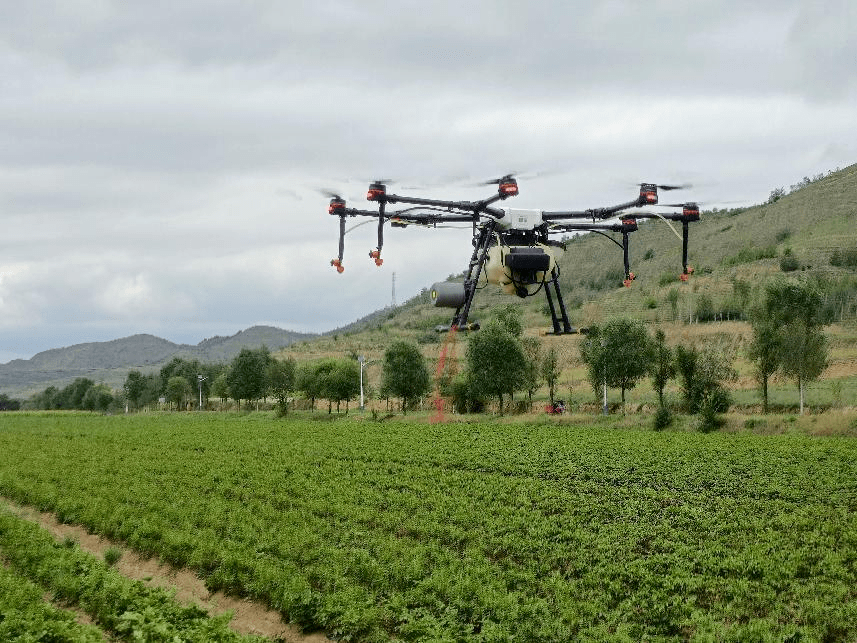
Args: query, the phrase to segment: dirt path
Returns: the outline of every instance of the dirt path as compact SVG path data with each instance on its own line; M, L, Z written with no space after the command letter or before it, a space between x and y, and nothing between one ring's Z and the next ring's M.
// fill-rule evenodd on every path
M218 615L230 610L234 614L229 624L232 629L239 633L260 635L292 643L329 643L330 639L319 633L303 634L294 626L283 622L280 614L257 602L230 597L220 592L210 593L200 578L188 570L175 569L156 560L144 558L132 551L97 535L90 534L82 527L59 523L54 515L16 504L4 498L0 498L0 503L18 516L37 523L47 530L59 541L70 537L77 541L83 550L103 559L104 551L114 546L122 551L122 556L113 567L126 577L144 582L152 586L176 590L176 599L186 604L194 603L213 615Z

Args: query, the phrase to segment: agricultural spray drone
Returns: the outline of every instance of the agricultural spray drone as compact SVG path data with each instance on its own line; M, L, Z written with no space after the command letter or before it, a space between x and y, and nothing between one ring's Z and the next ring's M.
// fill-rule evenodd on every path
M681 208L678 212L656 213L639 211L631 215L625 211L658 204L658 192L675 190L687 186L641 183L637 198L622 204L579 211L544 211L493 207L495 203L518 195L519 189L514 175L510 174L483 184L497 186L497 193L479 201L449 201L389 194L386 179L375 180L369 186L367 200L377 205L377 211L349 208L341 195L330 193L329 214L339 217L339 253L331 262L338 272L342 272L347 217L373 217L377 219L377 247L369 252L369 258L381 267L385 225L404 228L410 225L437 227L455 223L472 224L473 249L463 283L442 282L432 285L431 296L436 306L456 309L450 327L467 330L469 311L478 288L488 283L499 285L504 292L522 297L534 296L544 289L551 315L554 335L575 332L570 323L559 285L559 267L556 260L557 253L566 249L562 242L550 239L551 235L590 231L601 233L622 248L624 261L624 286L630 286L635 277L629 266L629 234L638 229L637 219L656 218L681 222L683 247L681 280L686 281L693 270L687 265L688 223L699 220L699 206L694 202L660 205L670 208ZM608 233L621 233L621 243ZM406 205L396 211L387 206Z

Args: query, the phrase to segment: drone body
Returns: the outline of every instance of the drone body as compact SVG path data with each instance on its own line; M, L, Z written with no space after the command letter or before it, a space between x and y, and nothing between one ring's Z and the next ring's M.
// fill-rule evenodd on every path
M432 298L436 306L456 309L450 326L461 329L468 328L469 311L477 290L488 283L498 285L505 293L523 298L545 292L552 318L553 332L559 334L575 332L570 323L559 286L558 253L564 251L563 243L549 239L550 235L589 231L603 234L623 250L625 285L629 287L635 276L629 269L629 234L637 229L637 218L657 218L680 221L683 229L683 270L679 278L686 281L692 270L687 263L688 223L699 220L699 207L694 203L672 204L666 207L681 207L681 212L660 213L640 212L630 216L625 210L658 204L658 189L671 190L683 187L642 183L638 198L622 204L580 211L552 211L496 208L493 203L518 195L518 183L511 174L488 183L497 185L497 193L481 201L448 201L388 194L384 179L371 182L366 199L379 205L377 212L348 208L344 199L332 193L328 213L340 217L339 255L330 264L342 273L346 218L359 216L374 217L378 219L378 245L368 253L378 266L382 266L383 228L388 223L393 227L416 225L435 227L446 224L467 222L472 225L473 249L463 283L443 282L432 285ZM400 204L411 206L389 212L387 206ZM621 243L607 233L621 233Z

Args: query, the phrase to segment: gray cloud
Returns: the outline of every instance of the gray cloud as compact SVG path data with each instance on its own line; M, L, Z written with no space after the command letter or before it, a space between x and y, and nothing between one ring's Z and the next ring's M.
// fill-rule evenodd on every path
M398 230L388 235L383 269L371 265L365 254L375 244L371 225L349 234L344 275L331 270L337 227L316 187L336 188L359 199L368 180L382 175L429 186L436 197L475 198L481 193L467 184L511 171L554 171L522 184L517 207L589 207L627 199L627 183L642 180L694 180L699 200L764 200L772 188L854 161L857 139L852 123L857 97L853 72L855 10L848 2L677 2L525 3L237 2L132 3L115 0L80 0L4 4L0 12L0 207L5 229L0 244L0 361L71 343L152 331L175 341L196 341L268 320L299 330L327 330L388 304L393 270L400 300L464 267L469 246L467 232Z

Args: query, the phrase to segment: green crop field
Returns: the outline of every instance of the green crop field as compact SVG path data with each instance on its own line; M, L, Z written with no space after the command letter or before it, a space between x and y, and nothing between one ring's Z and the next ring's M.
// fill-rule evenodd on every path
M56 513L59 518L201 574L209 587L263 600L294 622L345 640L515 641L619 640L781 641L857 639L857 443L850 437L633 431L604 424L589 427L555 424L378 422L322 416L275 420L269 415L191 414L118 416L0 413L0 494L13 501Z

